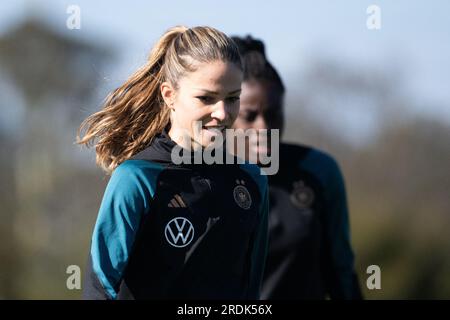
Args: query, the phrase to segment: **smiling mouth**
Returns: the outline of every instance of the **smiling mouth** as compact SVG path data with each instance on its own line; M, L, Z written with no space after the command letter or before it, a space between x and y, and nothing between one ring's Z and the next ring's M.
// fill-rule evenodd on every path
M225 125L220 125L222 126L202 126L202 129L210 130L214 129L219 131L223 131L227 128L226 127Z

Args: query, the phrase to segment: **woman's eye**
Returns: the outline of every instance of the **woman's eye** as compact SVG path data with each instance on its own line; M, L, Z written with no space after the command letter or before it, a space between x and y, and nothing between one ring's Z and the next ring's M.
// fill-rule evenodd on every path
M236 102L241 98L237 97L230 97L226 99L228 103L232 103Z
M204 103L207 104L209 104L213 102L213 98L212 97L204 96L198 96L197 99L198 99Z
M240 117L246 121L247 122L251 122L255 121L256 118L258 114L257 112L249 111L251 112L246 112L241 115Z

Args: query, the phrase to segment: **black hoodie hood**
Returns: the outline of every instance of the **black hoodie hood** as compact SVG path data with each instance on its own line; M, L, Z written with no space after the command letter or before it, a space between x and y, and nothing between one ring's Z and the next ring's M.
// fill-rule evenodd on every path
M138 160L150 160L161 164L177 166L177 164L174 164L172 160L172 151L175 146L177 146L177 143L171 139L166 128L162 132L157 134L154 138L150 145L146 148L132 157L131 159ZM202 161L201 164L195 163L195 156L197 152L186 150L182 151L190 155L190 163L186 164L181 164L182 167L203 166L212 167L220 164L212 163L214 164L208 164ZM223 161L225 162L228 156L229 157L233 158L233 164L238 164L237 158L233 155L227 153L225 148L220 148L216 151L223 153ZM202 152L206 149L202 148L200 152Z
M177 144L172 140L168 134L167 130L163 130L163 132L157 134L153 139L150 145L146 148L132 157L132 159L139 160L139 159L146 160L151 160L155 162L162 163L167 163L167 164L172 162L171 155L172 150Z

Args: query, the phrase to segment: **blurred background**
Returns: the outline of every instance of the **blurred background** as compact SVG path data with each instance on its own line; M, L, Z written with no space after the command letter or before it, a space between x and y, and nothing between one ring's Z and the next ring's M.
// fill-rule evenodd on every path
M313 145L334 155L341 165L346 181L351 219L352 238L361 285L367 299L450 299L450 41L450 1L324 1L196 1L111 1L20 0L2 3L0 12L0 299L76 299L81 297L81 290L69 290L66 286L68 265L78 265L84 271L93 226L108 178L95 165L95 154L74 144L77 129L83 119L98 109L107 93L119 85L144 62L153 44L167 29L175 25L211 25L230 35L252 35L265 41L267 56L280 72L287 88L286 106L287 122L285 137L287 141ZM381 290L368 290L366 268L377 264L381 270ZM370 5L378 5L380 29L370 29L373 11L366 11Z

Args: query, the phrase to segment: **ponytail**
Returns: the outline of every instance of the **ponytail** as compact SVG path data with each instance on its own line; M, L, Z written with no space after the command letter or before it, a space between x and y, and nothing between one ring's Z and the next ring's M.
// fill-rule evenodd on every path
M169 123L169 110L165 105L160 94L160 85L164 80L162 68L167 50L177 36L187 29L183 27L176 27L169 30L158 42L150 53L147 63L134 73L125 83L115 90L107 97L101 110L93 114L83 121L77 133L77 143L90 147L96 144L96 163L109 174L121 163L149 145L156 134L161 132ZM83 138L80 133L85 130Z

